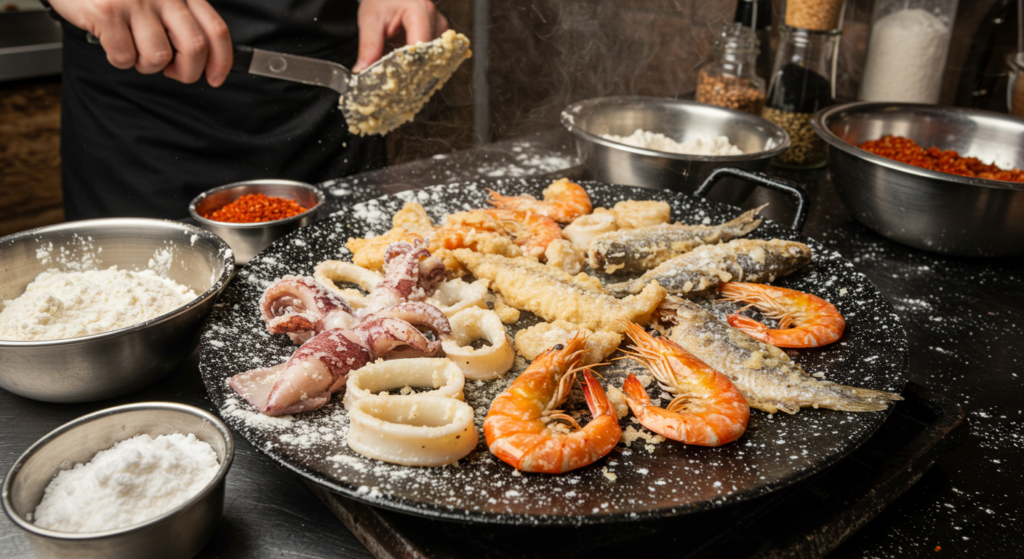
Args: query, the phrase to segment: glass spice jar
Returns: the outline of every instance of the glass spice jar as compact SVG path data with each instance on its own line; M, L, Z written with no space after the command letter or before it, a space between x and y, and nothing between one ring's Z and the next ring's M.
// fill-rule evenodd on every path
M835 93L835 65L841 30L814 31L782 25L780 31L780 43L762 116L784 128L790 136L792 146L773 160L774 165L795 168L815 168L825 165L827 157L827 144L813 131L811 120L815 112L834 103Z
M710 60L699 72L695 97L697 101L759 115L764 107L765 95L765 81L756 74L756 62L759 51L757 37L754 30L739 23L725 24L713 46L713 54Z

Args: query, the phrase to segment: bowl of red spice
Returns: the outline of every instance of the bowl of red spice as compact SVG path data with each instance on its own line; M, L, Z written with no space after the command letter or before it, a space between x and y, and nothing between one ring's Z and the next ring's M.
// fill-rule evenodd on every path
M963 256L1006 256L1024 254L1024 120L1004 114L956 107L898 103L852 103L828 107L816 113L812 121L815 132L829 144L829 169L838 194L854 217L869 228L890 239L926 251Z
M205 229L219 236L227 242L234 252L236 264L244 264L277 239L314 221L324 201L324 194L313 185L289 180L265 179L237 182L212 189L194 198L189 207L190 215Z

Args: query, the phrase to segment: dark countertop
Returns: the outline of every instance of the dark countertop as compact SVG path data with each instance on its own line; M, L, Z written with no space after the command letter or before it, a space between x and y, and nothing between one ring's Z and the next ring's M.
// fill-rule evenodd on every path
M839 200L826 170L797 172L773 170L769 173L806 185L812 201L805 233L842 254L867 276L895 307L911 344L909 380L957 400L969 414L971 433L967 443L950 453L891 506L832 553L831 557L1011 557L1024 555L1024 536L1015 526L1024 513L1020 487L1024 477L1024 424L1021 420L1023 395L1016 349L1024 330L1018 316L1024 308L1024 265L1020 259L975 259L944 257L904 247L872 233L851 218ZM227 481L224 521L200 557L373 557L369 552L297 477L282 470L238 436L236 457ZM419 161L324 184L335 205L348 205L381 194L480 176L517 176L577 173L565 139L556 135L543 135ZM20 453L45 433L72 419L95 410L123 403L151 400L180 401L213 411L206 397L194 355L183 368L149 388L123 398L87 404L63 405L34 402L0 390L0 471L7 472ZM34 557L25 536L4 516L0 521L0 557ZM743 207L772 202L765 215L788 224L793 210L786 199L758 191Z

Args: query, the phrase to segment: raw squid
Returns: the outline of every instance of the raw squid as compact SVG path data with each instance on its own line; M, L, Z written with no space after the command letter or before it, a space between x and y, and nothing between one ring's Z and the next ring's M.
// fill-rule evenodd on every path
M268 415L281 415L317 409L329 401L331 394L344 386L349 372L377 359L392 357L432 357L441 351L440 337L451 334L450 323L440 310L421 301L432 295L444 272L443 264L421 246L399 241L385 250L385 276L367 297L365 307L356 312L342 299L335 297L310 278L286 277L270 287L261 299L261 311L272 333L289 333L293 340L311 336L286 363L270 368L251 370L230 378L228 384L261 412ZM417 327L431 330L435 339L429 340Z

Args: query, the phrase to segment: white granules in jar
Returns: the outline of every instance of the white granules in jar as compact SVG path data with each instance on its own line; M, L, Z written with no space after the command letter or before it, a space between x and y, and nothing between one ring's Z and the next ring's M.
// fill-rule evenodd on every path
M21 341L66 339L98 334L137 324L171 311L195 299L197 295L190 289L149 270L139 272L122 270L114 266L106 270L79 272L62 272L51 270L39 274L22 295L12 300L5 301L0 316L0 339Z
M860 100L867 101L905 102L937 104L940 95L950 37L950 28L934 15L922 9L906 9L886 15L875 22L871 35L865 71L860 90Z
M33 516L36 526L62 532L85 533L119 529L141 523L174 509L196 495L214 479L219 469L218 457L210 445L197 439L193 434L176 434L154 437L144 434L119 442L110 449L98 452L87 464L78 464L72 469L59 472L45 489L44 495Z
M688 155L742 155L743 151L735 145L731 144L726 136L714 136L700 137L680 143L662 134L639 129L632 134L626 137L609 134L604 134L603 138L619 143L651 150Z

